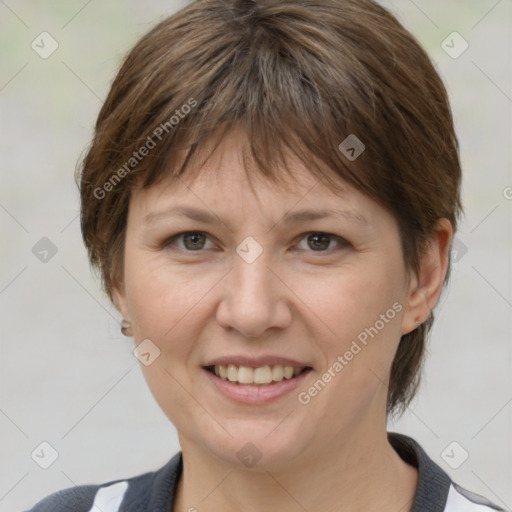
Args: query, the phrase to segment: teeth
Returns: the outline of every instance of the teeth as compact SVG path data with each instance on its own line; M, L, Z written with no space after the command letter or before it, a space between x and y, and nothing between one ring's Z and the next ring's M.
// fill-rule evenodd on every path
M228 365L227 370L227 377L229 381L234 382L238 380L238 369L236 366L232 365Z
M259 367L254 369L253 374L253 382L256 384L268 384L272 382L272 372L270 366Z
M278 365L253 368L245 366L238 366L230 364L228 365L215 365L214 370L216 375L224 380L228 380L231 382L236 382L242 384L254 384L265 385L274 382L278 382L284 379L290 379L300 374L305 368Z
M284 369L284 378L286 379L290 379L293 377L294 371L293 367L287 366L285 366Z
M279 381L283 380L284 376L284 367L280 365L277 365L272 367L272 380L275 381Z
M244 384L249 384L254 382L254 371L251 367L240 366L238 369L238 382Z

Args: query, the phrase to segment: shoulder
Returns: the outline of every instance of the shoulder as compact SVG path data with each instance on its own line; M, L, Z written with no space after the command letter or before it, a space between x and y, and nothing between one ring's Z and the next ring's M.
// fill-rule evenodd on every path
M456 483L452 483L450 487L447 499L445 511L448 512L485 512L504 511L505 509L501 508L494 504L484 497L471 492L463 488Z
M404 461L418 469L418 483L412 507L411 512L484 512L505 511L485 498L469 491L452 481L448 474L432 460L415 440L405 435L388 432L388 438L389 442Z
M128 478L113 480L102 484L82 485L69 488L51 494L38 502L30 509L23 512L115 512L124 511L137 512L143 510L151 510L155 512L166 511L170 508L182 468L181 451L170 459L164 466L159 469Z
M117 511L129 485L130 479L125 480L118 480L96 485L82 485L61 490L51 494L38 502L30 509L24 512L89 512L90 510L106 512ZM104 509L100 508L100 502L109 507Z

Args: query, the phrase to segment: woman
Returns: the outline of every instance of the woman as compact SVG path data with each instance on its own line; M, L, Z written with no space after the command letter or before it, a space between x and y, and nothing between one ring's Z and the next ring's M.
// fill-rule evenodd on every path
M100 270L105 290L123 316L122 332L135 339L137 356L154 397L177 430L182 451L155 472L96 485L78 486L49 496L34 506L33 512L68 510L135 511L355 511L485 511L499 508L456 485L410 437L386 432L387 415L404 410L414 395L434 309L450 273L450 246L461 212L458 146L445 88L425 52L391 14L371 0L265 1L197 0L157 25L134 46L120 69L98 118L94 140L83 162L80 175L82 234L92 263Z

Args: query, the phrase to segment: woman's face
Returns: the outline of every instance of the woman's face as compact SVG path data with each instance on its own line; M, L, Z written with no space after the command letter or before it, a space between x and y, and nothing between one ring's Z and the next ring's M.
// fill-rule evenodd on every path
M125 318L132 322L136 345L140 344L141 369L156 400L178 431L182 447L187 444L231 463L272 467L304 461L334 449L336 443L384 430L388 372L401 335L413 329L414 321L407 302L411 292L401 250L398 227L394 217L368 197L347 186L344 193L334 193L299 164L295 165L296 186L288 192L259 178L254 180L254 193L248 185L240 160L236 135L223 140L221 159L210 159L195 181L184 179L135 192L131 199L126 232L124 285L116 291L116 300ZM291 378L288 367L304 372ZM219 174L208 171L217 164L221 165Z

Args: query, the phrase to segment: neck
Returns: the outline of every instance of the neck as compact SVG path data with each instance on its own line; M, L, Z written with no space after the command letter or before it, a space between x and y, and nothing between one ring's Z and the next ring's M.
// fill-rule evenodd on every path
M180 440L183 456L183 471L178 486L174 507L175 512L189 512L195 509L206 512L222 510L226 512L262 512L267 510L322 512L390 511L409 510L417 487L417 471L402 460L388 442L385 429L377 436L374 425L369 428L359 425L356 432L339 432L334 439L325 441L293 459L292 463L270 469L258 469L257 465L250 469L240 468L218 458L180 434Z

